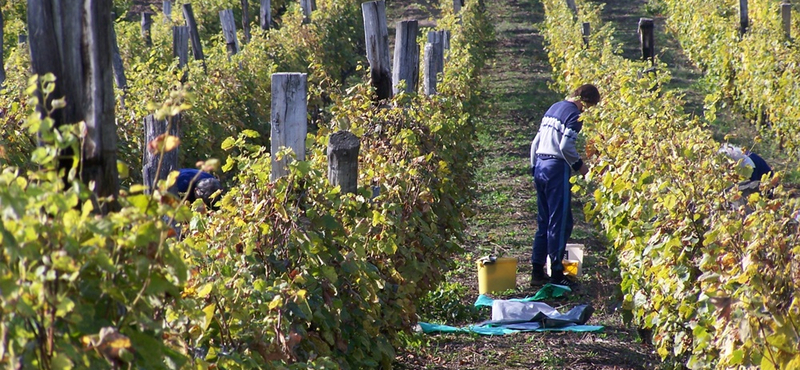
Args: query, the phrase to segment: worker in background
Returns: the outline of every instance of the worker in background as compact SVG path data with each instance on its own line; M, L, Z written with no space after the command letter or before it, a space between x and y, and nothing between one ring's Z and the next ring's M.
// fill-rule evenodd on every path
M738 162L741 167L748 167L753 169L752 173L749 179L751 181L761 181L763 175L767 175L772 176L772 169L763 158L755 153L743 149L737 146L727 143L722 146L719 152Z
M185 168L179 170L179 174L175 185L179 193L185 193L188 201L192 203L197 199L202 199L206 206L216 210L216 203L221 196L221 190L223 189L219 180L209 173L197 169Z

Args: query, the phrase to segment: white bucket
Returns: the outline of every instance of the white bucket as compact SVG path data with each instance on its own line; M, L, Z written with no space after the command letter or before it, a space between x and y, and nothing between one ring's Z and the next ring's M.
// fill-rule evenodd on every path
M574 276L579 277L582 275L582 267L584 256L584 244L566 244L566 254L564 260L568 262L577 263L577 268L576 272ZM546 265L546 270L548 274L552 275L550 268L550 258L548 254ZM569 269L565 269L569 274Z

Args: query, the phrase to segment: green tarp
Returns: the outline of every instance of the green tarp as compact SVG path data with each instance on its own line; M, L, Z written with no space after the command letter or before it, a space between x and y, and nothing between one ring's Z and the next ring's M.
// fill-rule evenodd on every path
M565 331L576 332L594 332L603 330L603 326L584 325L594 311L592 307L586 304L576 306L566 314L562 314L545 303L538 302L546 299L559 298L572 290L566 286L548 284L543 287L532 297L504 300L495 300L485 295L480 295L473 306L479 307L486 306L492 307L492 320L469 326L459 327L421 322L418 323L423 333L476 333L480 335L502 335L523 332Z

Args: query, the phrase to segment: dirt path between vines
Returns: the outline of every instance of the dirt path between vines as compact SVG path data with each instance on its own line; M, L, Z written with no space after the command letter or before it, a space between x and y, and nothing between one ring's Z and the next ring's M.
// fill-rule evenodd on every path
M518 258L517 289L513 293L495 296L499 298L532 296L537 290L529 288L530 264L530 247L535 229L536 199L528 169L529 146L544 111L564 95L549 90L551 70L541 36L535 26L543 17L543 5L536 0L498 0L488 6L497 34L496 54L486 74L492 108L480 126L476 168L478 198L474 205L476 215L470 219L465 254L456 258L457 268L449 274L447 283L440 294L443 301L456 295L460 301L457 308L450 301L443 307L434 307L450 317L438 316L438 323L456 326L466 325L491 318L489 309L467 314L478 295L476 259L487 254ZM602 333L524 333L492 337L462 334L430 335L419 334L410 340L411 345L400 351L395 367L410 369L653 369L660 362L650 346L642 344L635 329L623 323L619 308L621 300L619 275L609 263L608 245L596 227L583 220L582 203L591 201L590 196L574 200L573 211L576 223L571 242L583 243L587 249L581 292L566 299L546 302L564 312L581 303L590 303L596 310L588 324L605 326ZM608 1L604 17L625 23L640 16L629 13L647 0L625 1ZM415 18L421 10L432 8L428 2L389 1L390 18L398 19ZM624 40L637 40L634 27L633 33L623 30L619 37ZM625 49L626 54L636 52L634 47ZM413 9L416 15L409 15L405 9ZM423 319L431 314L420 312Z

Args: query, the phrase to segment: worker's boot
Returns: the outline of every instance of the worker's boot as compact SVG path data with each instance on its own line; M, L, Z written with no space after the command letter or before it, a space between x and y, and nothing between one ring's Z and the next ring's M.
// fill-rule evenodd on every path
M538 287L543 285L549 282L550 278L545 271L544 265L534 264L533 263L533 267L531 277L531 281L530 285L533 287Z

